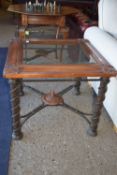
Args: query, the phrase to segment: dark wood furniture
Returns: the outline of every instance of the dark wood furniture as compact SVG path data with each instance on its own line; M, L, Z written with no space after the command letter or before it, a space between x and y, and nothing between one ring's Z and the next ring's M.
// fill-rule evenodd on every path
M19 28L19 36L21 39L25 39L25 32L28 27L29 26L34 25L38 26L42 25L49 26L57 26L56 38L58 38L59 33L63 33L63 37L66 38L67 38L69 30L67 26L66 28L66 17L71 14L74 14L78 12L78 10L72 7L62 6L60 7L56 5L52 12L49 6L48 8L48 4L42 11L42 9L36 10L27 10L27 8L25 4L14 4L9 6L8 11L11 12L16 13L21 15L21 24Z
M21 127L26 120L29 119L32 115L41 110L47 106L51 106L58 105L68 108L77 113L87 121L90 127L89 126L88 134L92 136L97 136L97 129L105 95L107 89L107 85L109 82L109 78L117 75L117 71L109 64L103 56L99 54L95 48L87 40L79 39L68 39L64 40L62 39L38 40L30 41L30 44L38 44L38 46L41 46L40 53L42 53L42 49L48 49L44 46L49 46L48 54L42 55L43 62L41 59L41 55L39 54L38 58L35 63L33 59L30 63L30 58L26 58L24 61L23 50L23 43L18 39L11 42L9 47L7 59L4 70L4 77L10 79L11 89L11 94L13 125L13 138L18 139L22 139L22 132ZM50 93L45 94L37 90L35 91L42 94L42 104L34 109L34 110L23 116L21 116L20 111L20 92L22 92L22 79L25 81L39 81L52 80L59 81L57 80L64 81L73 80L77 83L66 88L62 91L57 94L54 91ZM83 112L68 105L61 96L66 92L75 86L79 94L80 88L80 81L94 81L99 81L100 83L97 97L94 100L93 106L93 110L92 114L83 113ZM51 48L52 45L57 45L59 49L59 53L62 58L61 62L54 57L54 52L53 47ZM88 115L92 115L91 120L86 117ZM30 57L30 50L28 50L29 55ZM33 91L35 89L30 87Z

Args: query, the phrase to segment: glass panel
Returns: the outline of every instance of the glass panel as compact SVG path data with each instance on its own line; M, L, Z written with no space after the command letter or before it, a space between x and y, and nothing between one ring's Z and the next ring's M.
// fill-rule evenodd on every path
M74 44L54 45L37 45L27 44L25 45L24 46L24 64L35 65L43 65L48 64L46 65L53 64L83 64L90 64L95 63L95 62L92 56L85 53L84 54L84 49L82 49L80 45L76 44L72 45Z

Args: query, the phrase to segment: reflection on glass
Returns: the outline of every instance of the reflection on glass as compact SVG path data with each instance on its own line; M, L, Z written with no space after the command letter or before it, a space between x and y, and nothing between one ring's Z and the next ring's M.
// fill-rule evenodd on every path
M46 64L81 64L90 64L94 62L88 60L91 59L85 55L80 45L76 44L69 44L59 45L61 44L54 45L56 44L52 45L47 44L41 45L37 44L39 45L34 44L32 45L29 43L24 45L24 63L26 64L30 64L34 65L37 64L41 65Z

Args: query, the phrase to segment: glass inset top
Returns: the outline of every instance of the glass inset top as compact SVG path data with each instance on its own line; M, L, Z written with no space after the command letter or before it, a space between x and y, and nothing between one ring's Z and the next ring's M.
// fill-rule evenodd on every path
M61 64L65 65L74 64L95 64L96 62L95 58L94 60L91 54L87 53L85 53L81 45L76 43L74 44L69 43L61 44L49 44L49 41L48 44L40 44L42 45L37 44L33 45L35 44L26 43L24 46L24 51L23 64L32 65L57 65Z

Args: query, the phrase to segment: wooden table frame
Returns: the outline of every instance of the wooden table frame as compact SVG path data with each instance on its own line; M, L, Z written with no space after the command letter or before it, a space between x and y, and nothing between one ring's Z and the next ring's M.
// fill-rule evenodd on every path
M35 43L46 44L49 42L51 44L57 43L55 44L63 44L67 43L76 44L76 43L81 45L84 51L87 55L88 57L92 57L94 58L96 63L94 64L79 64L61 65L63 64L57 65L29 65L23 64L23 45L21 40L17 39L16 39L11 42L11 43L9 47L7 59L4 70L4 77L10 79L11 89L12 112L13 124L13 138L17 139L21 139L22 138L20 109L19 104L20 100L20 96L19 93L21 92L22 86L21 79L26 79L24 78L33 79L38 78L42 80L46 78L56 79L61 80L62 78L66 80L69 78L72 79L81 80L84 78L91 77L95 79L95 77L99 77L100 85L98 90L98 94L96 98L92 117L90 122L89 123L90 128L89 126L88 134L92 136L96 136L97 134L97 129L101 112L101 110L103 106L103 102L105 98L105 93L107 89L107 85L109 82L109 78L117 75L117 71L109 64L103 56L99 54L95 48L89 43L89 41L82 39L75 39L59 40L61 39L55 40L39 40ZM41 105L38 109L34 109L38 111L40 110L46 106ZM79 90L79 85L79 81L77 81L77 87ZM32 116L32 113L28 114ZM92 78L91 81L93 80Z

